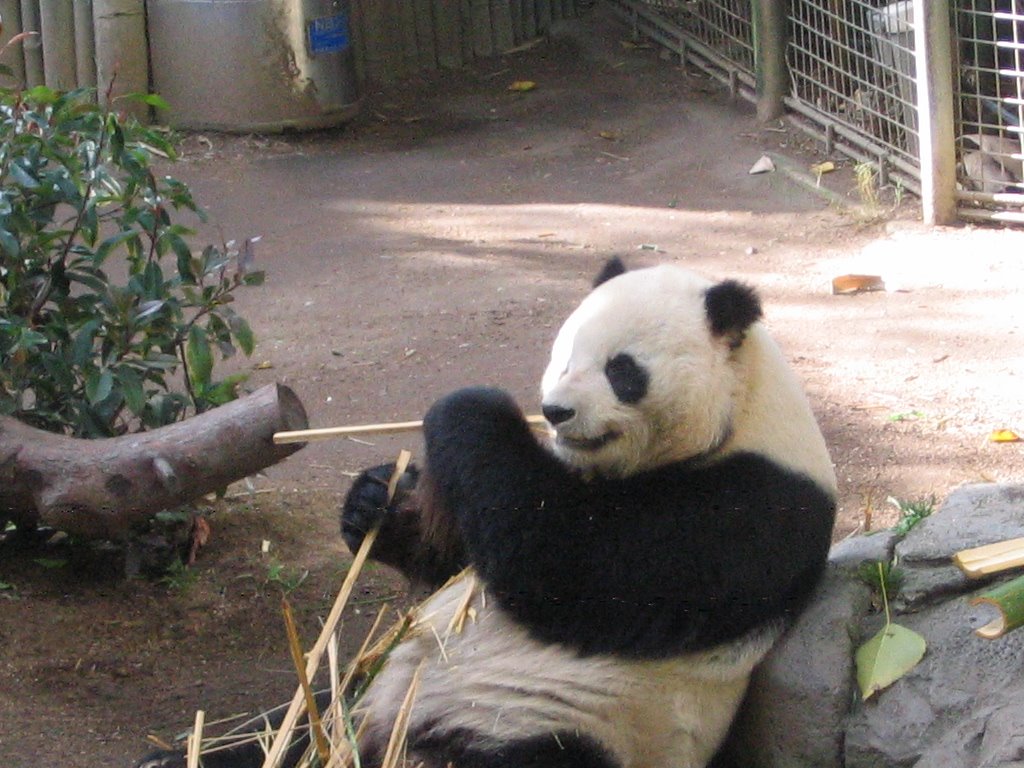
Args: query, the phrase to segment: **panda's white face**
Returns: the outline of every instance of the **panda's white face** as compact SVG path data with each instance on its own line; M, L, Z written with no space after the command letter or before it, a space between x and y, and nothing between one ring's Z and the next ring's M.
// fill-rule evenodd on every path
M679 268L664 266L627 272L598 285L566 321L556 339L542 383L542 409L552 427L554 451L565 461L583 470L617 478L703 454L718 446L728 434L739 373L731 357L728 339L712 334L705 306L705 293L712 283Z

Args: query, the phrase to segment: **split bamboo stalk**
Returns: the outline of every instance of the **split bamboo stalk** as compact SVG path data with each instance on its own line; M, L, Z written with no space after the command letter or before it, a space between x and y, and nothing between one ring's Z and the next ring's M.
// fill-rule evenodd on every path
M201 751L202 736L205 720L205 710L197 710L193 729L187 740L187 745L186 764L187 768L199 768Z
M961 551L953 556L954 563L970 578L979 578L1015 567L1024 566L1024 538L1016 538L1008 540Z
M308 429L278 432L273 435L273 444L282 444L323 440L339 437L364 436L374 434L396 434L414 431L421 429L423 425L422 419L417 421L395 422L361 425ZM533 427L543 426L547 423L545 418L541 415L528 415L525 420Z
M310 727L318 756L321 764L326 763L329 758L330 750L324 731L319 711L303 661L303 655L299 637L291 607L286 597L282 597L282 607L289 647L303 693Z
M996 608L998 615L991 621L985 625L975 630L976 634L985 639L994 639L1000 637L1010 631L1024 625L1024 576L1021 576L984 593L971 601L971 605L988 604Z
M375 527L365 537L356 555L318 638L308 655L306 665L306 674L308 678L313 678L342 614L379 530ZM301 684L296 691L263 763L262 768L277 768L286 752L298 720L304 709L305 695ZM392 480L397 483L395 479L404 472L411 458L410 451L402 450L399 455Z

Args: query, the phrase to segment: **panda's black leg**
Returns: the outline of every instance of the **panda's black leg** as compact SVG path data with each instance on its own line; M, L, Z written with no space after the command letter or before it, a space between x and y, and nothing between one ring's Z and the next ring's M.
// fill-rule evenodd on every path
M508 743L497 749L492 748L484 749L465 743L455 735L449 735L443 743L417 744L412 747L412 756L429 767L451 766L455 768L621 768L618 762L594 741L572 733L545 734Z

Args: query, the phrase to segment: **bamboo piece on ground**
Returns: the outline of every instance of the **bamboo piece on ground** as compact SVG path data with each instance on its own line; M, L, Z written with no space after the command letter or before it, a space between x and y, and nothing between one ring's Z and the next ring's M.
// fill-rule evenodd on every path
M970 578L978 578L1019 566L1024 566L1024 538L1017 538L961 551L953 556L954 563Z
M282 444L313 441L352 436L363 436L373 434L395 434L414 431L421 429L423 424L423 420L396 422L362 425L308 429L278 432L273 435L273 443ZM546 421L542 415L528 415L525 420L532 426L544 425Z
M186 764L187 768L199 768L201 751L202 735L205 719L205 710L197 710L192 732L188 738L187 745Z
M319 710L310 684L310 680L305 668L302 650L292 611L286 597L282 597L282 609L284 617L289 647L305 700L305 706L308 713L309 725L321 765L326 763L330 755L330 749L324 732Z
M357 578L368 556L380 528L374 528L365 537L353 560L352 564L318 638L308 655L306 665L306 673L309 678L313 677L354 587ZM295 693L283 720L264 760L262 768L278 768L291 740L291 736L304 708L304 693L300 685ZM408 465L411 455L408 451L402 450L399 455L393 476L400 476Z
M976 634L986 639L994 639L1000 637L1010 631L1024 625L1024 576L1021 576L984 593L971 601L972 605L986 604L994 606L998 612L998 616L987 624L975 630Z

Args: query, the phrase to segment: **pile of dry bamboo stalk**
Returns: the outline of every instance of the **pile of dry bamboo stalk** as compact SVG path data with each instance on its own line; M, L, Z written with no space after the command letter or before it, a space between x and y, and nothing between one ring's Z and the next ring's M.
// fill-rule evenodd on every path
M275 730L266 718L264 728L253 729L247 724L220 736L206 736L205 712L200 709L187 742L187 768L198 768L202 756L252 743L260 744L265 754L263 768L280 768L291 746L298 740L308 740L309 746L295 767L302 768L345 768L356 764L355 746L359 735L351 715L353 682L372 674L400 638L415 630L411 611L383 633L378 633L389 605L382 606L362 646L341 675L339 665L337 631L340 619L377 534L374 529L365 538L354 559L316 642L308 653L303 653L287 601L283 601L284 620L299 684L280 724ZM418 684L415 676L392 732L383 768L395 768L403 763L408 714ZM330 702L321 710L310 684L320 669L326 654L330 685ZM408 466L410 453L402 450L388 488L388 499L392 499L399 478Z

